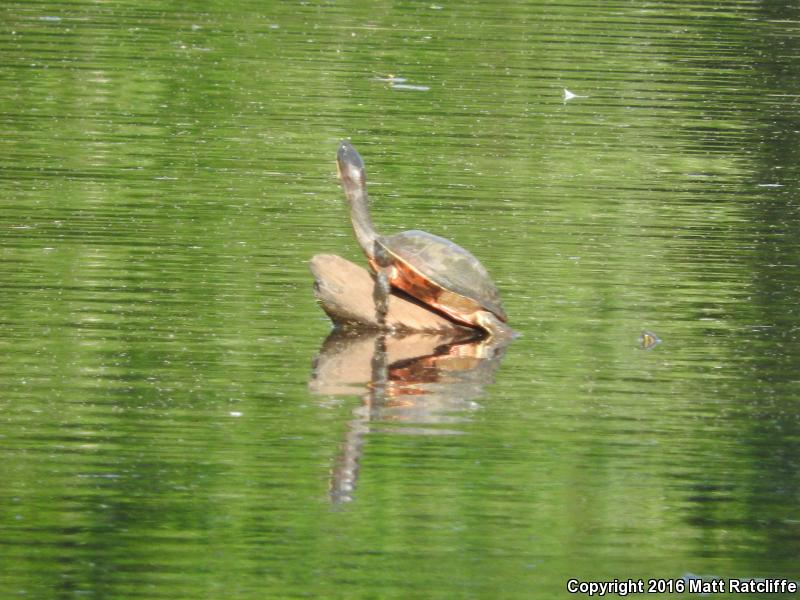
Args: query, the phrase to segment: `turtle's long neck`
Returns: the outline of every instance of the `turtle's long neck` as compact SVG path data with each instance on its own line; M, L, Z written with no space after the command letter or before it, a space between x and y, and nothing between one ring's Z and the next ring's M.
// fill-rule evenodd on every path
M369 211L369 196L364 186L353 186L345 185L344 187L350 208L351 219L355 234L359 244L370 259L374 253L374 243L378 235L374 227Z

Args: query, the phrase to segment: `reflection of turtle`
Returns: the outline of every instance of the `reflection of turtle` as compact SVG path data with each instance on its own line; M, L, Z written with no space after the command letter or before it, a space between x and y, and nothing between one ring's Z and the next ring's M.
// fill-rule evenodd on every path
M504 323L507 319L497 291L486 270L472 254L449 240L421 231L412 230L389 236L381 236L375 230L369 213L364 164L359 154L349 142L343 141L338 149L337 161L339 175L350 206L352 223L358 240L376 274L375 297L379 323L384 324L390 286L394 286L426 304L444 313L456 321L484 330L493 336L511 336L514 332Z

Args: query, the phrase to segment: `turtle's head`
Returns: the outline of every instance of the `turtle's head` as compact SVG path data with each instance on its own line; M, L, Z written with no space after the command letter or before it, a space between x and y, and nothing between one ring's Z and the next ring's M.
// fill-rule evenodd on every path
M343 186L347 192L354 191L358 189L363 190L366 185L365 167L362 159L354 147L347 141L341 141L337 155L337 164L338 174Z
M364 163L358 152L347 140L341 142L337 155L337 170L350 207L351 219L356 236L362 248L368 257L372 257L374 253L375 241L377 237L369 212L368 204L369 200L366 187L366 180Z

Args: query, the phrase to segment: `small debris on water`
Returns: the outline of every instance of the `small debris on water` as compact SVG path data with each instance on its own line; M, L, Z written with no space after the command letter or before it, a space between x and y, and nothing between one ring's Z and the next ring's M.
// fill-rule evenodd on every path
M418 91L427 91L430 89L429 86L420 85L404 84L395 84L391 86L395 89L407 90Z
M396 76L392 74L388 74L387 76L383 77L380 76L373 78L377 81L384 82L392 84L397 83L402 83L406 81L406 78Z
M639 343L641 348L647 350L651 349L657 345L661 343L662 340L654 333L649 331L643 331L639 338Z
M417 91L428 91L430 86L411 84L407 83L407 78L396 76L392 74L388 74L387 76L376 76L373 80L387 83L391 88L395 89Z
M563 90L563 99L565 103L571 100L578 98L588 98L588 96L576 94L565 88Z
M236 411L231 411L230 413L229 411L229 416L234 417L240 417L244 414L242 412Z

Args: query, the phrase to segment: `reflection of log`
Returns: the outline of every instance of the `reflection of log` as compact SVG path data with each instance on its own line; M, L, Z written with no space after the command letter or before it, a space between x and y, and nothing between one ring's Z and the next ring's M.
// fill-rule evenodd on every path
M375 306L373 299L374 281L366 270L336 255L316 255L311 259L310 268L316 280L315 293L323 309L337 325L353 328L378 328ZM389 327L396 330L442 332L475 331L457 324L413 301L399 295L394 290L389 299L386 322Z
M312 392L325 395L357 395L373 388L379 375L375 373L376 353L380 346L378 337L383 335L383 351L386 357L378 357L388 365L400 365L418 362L425 362L426 358L448 353L442 350L451 345L459 344L474 338L472 331L455 331L448 333L429 333L421 332L389 336L376 331L355 335L346 331L335 331L327 338L314 362L314 369L309 387ZM480 355L483 346L477 343L458 345L462 353ZM426 372L428 376L435 374L437 370L428 368ZM457 355L459 351L452 349L448 354ZM477 359L468 357L471 362Z

